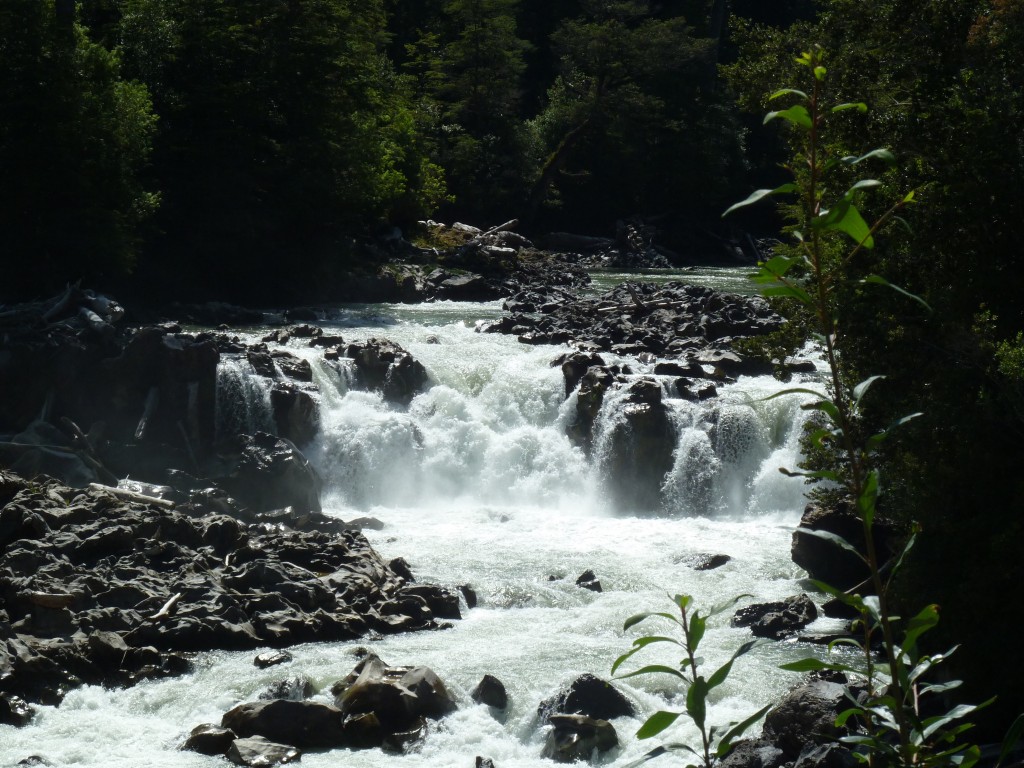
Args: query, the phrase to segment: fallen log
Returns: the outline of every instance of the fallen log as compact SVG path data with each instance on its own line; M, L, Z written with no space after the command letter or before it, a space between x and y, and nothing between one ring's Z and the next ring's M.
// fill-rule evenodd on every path
M108 486L96 483L89 483L90 490L107 492L123 500L152 505L170 510L175 508L176 504L172 501L138 493L125 489Z

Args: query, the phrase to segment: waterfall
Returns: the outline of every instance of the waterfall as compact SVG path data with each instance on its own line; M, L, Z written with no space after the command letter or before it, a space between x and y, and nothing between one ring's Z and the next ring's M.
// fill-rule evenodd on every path
M305 452L323 476L325 513L347 519L369 514L381 520L382 529L364 531L383 558L405 557L419 582L472 586L480 600L451 630L295 646L287 668L256 669L251 651L199 654L194 674L118 690L87 686L71 692L60 707L46 707L27 729L0 726L0 757L39 755L55 766L200 768L224 761L176 749L195 725L219 722L224 712L284 677L306 676L315 684L317 702L330 703L330 684L349 673L366 645L392 665L430 665L454 695L460 708L434 726L412 753L397 757L376 750L306 753L301 763L309 768L333 766L431 768L472 765L475 754L492 758L497 766L551 768L540 756L548 730L537 722L537 705L585 672L608 679L611 664L643 629L666 630L666 624L622 630L624 619L639 612L668 610L667 594L687 593L703 608L739 594L759 603L801 592L803 572L789 560L790 538L804 502L804 484L777 471L797 466L804 418L800 396L770 397L784 386L767 376L718 385L719 397L699 402L681 400L663 378L658 425L666 427L648 447L658 453L657 471L645 475L632 465L657 498L656 509L642 509L610 493L613 441L628 439L630 399L626 386L607 390L588 446L573 444L566 430L577 417L577 395L566 397L560 367L551 365L566 348L522 345L514 337L473 333L474 320L499 314L497 303L348 309L329 330L353 341L386 335L425 365L432 384L403 408L359 389L349 361L323 362L322 352L293 343L288 350L311 361L320 396L322 430ZM746 654L709 704L708 724L742 720L783 693L800 677L777 666L806 654L798 643L779 643ZM217 434L271 427L270 380L256 375L246 359L224 357L217 376ZM619 767L631 764L656 745L632 736L647 714L681 707L679 689L662 675L615 681L641 713L614 720L621 746L598 759L597 765ZM701 649L710 670L725 662L748 635L723 616L710 620ZM469 694L486 673L503 681L513 703L500 716L473 702ZM680 660L668 643L653 646L643 663L677 666ZM696 571L686 563L703 552L732 558L716 570ZM665 735L665 740L697 744L696 730L682 718ZM575 578L593 569L604 591L580 589ZM648 367L631 363L639 376L653 377Z
M221 439L240 433L250 434L256 431L274 432L274 418L270 392L273 382L267 378L257 375L251 363L242 356L221 356L217 370L215 410L216 438Z

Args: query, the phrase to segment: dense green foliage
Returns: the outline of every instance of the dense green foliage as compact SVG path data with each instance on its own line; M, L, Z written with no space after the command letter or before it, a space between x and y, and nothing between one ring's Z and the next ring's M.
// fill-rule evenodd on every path
M994 691L1001 695L988 719L1005 724L1021 707L1021 669L1003 662L1012 645L1001 619L1024 574L1024 565L1016 554L1024 526L1018 511L1024 496L1022 480L1020 330L1024 316L1024 296L1016 229L1024 214L1024 5L1020 0L944 0L926 3L836 0L825 4L817 21L788 27L744 26L740 31L743 56L729 74L749 106L761 109L765 95L794 80L794 55L808 39L820 41L828 51L829 101L840 102L862 97L873 105L865 120L838 121L832 140L839 154L858 154L878 145L895 147L899 164L884 176L878 200L891 199L898 190L916 189L919 203L907 217L914 235L894 224L880 231L876 248L846 266L848 284L876 272L922 296L935 311L924 315L897 293L851 288L837 302L837 323L846 343L842 364L853 381L881 370L890 376L865 406L865 418L876 427L915 409L924 411L882 455L880 465L886 488L882 509L896 518L920 521L923 528L897 589L906 605L937 602L942 608L941 643L963 642L964 648L951 662L967 682L966 698L980 700ZM866 219L883 212L868 203Z
M617 218L638 214L707 221L732 196L743 166L737 113L715 70L726 5L722 2L479 0L129 0L10 0L0 11L0 151L4 160L0 199L9 260L17 269L0 289L6 299L46 291L79 276L93 282L136 267L132 288L165 297L212 297L277 302L328 295L333 281L359 264L362 243L382 227L403 226L430 215L494 224L515 217L544 226L610 232Z

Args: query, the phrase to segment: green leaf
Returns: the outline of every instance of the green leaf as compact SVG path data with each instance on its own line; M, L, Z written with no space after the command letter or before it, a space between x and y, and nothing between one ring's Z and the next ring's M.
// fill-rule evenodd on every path
M877 449L893 430L924 414L917 412L900 418L890 424L886 429L881 432L871 436L866 442L866 448L869 452Z
M922 724L925 726L922 731L922 736L926 740L946 725L950 723L968 716L991 703L995 699L991 699L979 705L958 705L944 715L934 717L924 720Z
M872 151L860 156L849 156L842 158L842 162L847 165L856 165L865 160L872 159L879 159L892 165L896 160L894 155L889 149L881 148Z
M625 679L644 674L658 673L659 674L668 674L678 678L686 682L688 681L687 677L674 668L663 665L650 665L642 668L616 677L616 679Z
M722 214L723 218L735 210L755 203L768 196L787 193L796 191L796 185L792 183L788 183L774 189L761 189L754 192L746 199L733 205Z
M901 568L907 555L913 547L916 542L917 536L916 530L908 539L904 545L896 562L891 571L891 576L896 574Z
M650 738L660 733L673 724L683 713L677 712L658 711L649 717L636 733L637 739L645 739Z
M766 288L761 291L762 295L768 297L793 298L799 301L806 306L811 305L813 301L808 293L803 289L795 285L790 284L788 285L779 285Z
M791 88L783 88L771 94L768 98L769 101L774 100L785 95L791 94L796 95L804 101L808 101L809 99L808 95L803 91Z
M728 661L719 668L707 681L707 686L709 691L722 684L727 678L731 670L732 665L735 660L749 652L763 643L760 639L745 642L739 646Z
M644 612L646 613L637 614L628 618L624 623L623 628L624 631L650 617L654 616L666 618L676 623L679 623L679 619L674 615L664 612Z
M788 477L802 477L812 479L823 479L835 482L839 482L840 478L839 474L833 470L801 471L792 471L781 466L778 471Z
M816 66L813 70L814 75L817 80L822 81L825 79L827 72L826 68L822 66Z
M703 677L696 677L687 692L686 699L686 712L700 730L704 730L706 718L706 703L707 695L709 691L707 683Z
M706 629L706 619L695 612L690 619L689 626L689 631L687 634L687 644L691 652L695 652L704 636Z
M829 231L836 231L845 233L857 244L869 249L873 248L874 244L873 238L870 234L870 229L857 208L852 202L844 199L812 221L812 226Z
M764 118L763 125L776 119L783 119L797 127L809 130L811 127L811 118L809 112L803 105L797 104L785 110L770 112Z
M881 185L881 182L875 179L862 179L854 184L844 195L844 199L852 200L856 192L877 187Z
M800 407L804 410L814 410L822 412L829 416L833 423L839 426L841 422L841 415L839 409L833 401L826 399L822 399L812 403L805 404Z
M862 399L874 382L887 378L883 375L874 375L862 381L855 386L853 391L854 403L859 406Z
M740 722L730 729L722 738L716 751L717 757L722 757L731 749L733 741L740 736L750 727L761 719L769 710L774 705L770 704L762 708L746 719Z
M922 609L918 614L909 621L901 644L905 651L912 652L916 646L917 639L923 634L936 626L939 622L939 614L937 605L931 604Z
M870 529L873 524L879 490L880 478L878 469L872 469L867 474L864 480L864 485L858 498L858 508L866 527Z
M868 284L875 284L887 287L921 304L927 311L932 312L932 307L920 297L904 289L889 282L882 277L874 274L863 279L862 282Z
M859 113L864 113L868 111L867 104L862 102L856 102L854 103L845 103L837 105L831 108L831 112L835 113L852 109L856 109Z
M743 593L727 600L716 604L711 607L707 613L708 618L715 616L734 606L738 602L742 599L755 597L753 594L747 593Z

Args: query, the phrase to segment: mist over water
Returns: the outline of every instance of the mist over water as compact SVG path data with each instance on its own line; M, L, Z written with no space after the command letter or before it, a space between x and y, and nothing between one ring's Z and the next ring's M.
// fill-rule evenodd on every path
M321 393L322 433L305 452L325 477L324 510L344 518L375 516L385 528L365 533L384 558L405 557L419 581L473 586L480 603L450 630L388 637L376 641L298 646L290 664L259 671L252 663L255 652L202 654L193 675L116 692L90 687L71 692L60 708L40 707L36 722L22 730L0 725L0 767L37 753L54 766L165 767L226 766L226 761L176 750L193 726L219 719L234 704L253 699L274 680L309 675L327 702L331 683L347 674L357 661L353 650L364 644L392 665L431 665L459 700L460 710L436 724L414 753L397 757L377 751L305 753L302 766L472 766L475 755L491 757L499 768L552 766L540 757L547 731L536 722L537 705L586 671L607 678L612 663L651 623L622 632L623 620L640 611L670 609L668 595L686 592L706 606L740 594L753 594L746 602L780 599L800 591L801 572L789 559L790 536L803 506L803 483L777 471L797 464L802 411L797 396L764 399L783 386L770 378L745 378L719 388L720 397L700 403L666 399L676 436L672 467L662 484L663 508L658 515L612 505L603 491L602 434L617 420L622 398L610 391L597 422L592 458L565 437L576 397L565 398L562 373L552 362L565 347L520 345L513 337L474 333L474 320L497 316L499 304L439 304L413 307L365 307L339 312L331 330L353 341L381 335L403 346L426 367L433 385L404 408L388 405L378 395L353 389L353 372L344 362L324 363L317 351L296 346L289 351L310 358ZM797 678L776 666L800 653L789 644L774 644L745 656L712 702L709 723L742 719L786 690ZM616 683L644 714L614 721L621 745L596 761L596 765L625 765L657 745L632 738L643 719L656 709L682 707L679 691L663 678L645 676ZM728 627L728 613L709 626L702 655L711 667L724 662L749 633ZM511 708L502 714L472 703L469 694L485 673L499 677L510 692ZM259 419L261 395L232 372L224 372L224 386L239 386L253 398L253 408L230 418ZM686 561L701 553L730 555L725 567L697 572ZM586 569L593 569L604 588L600 594L576 587L575 580ZM676 665L678 657L654 645L640 661ZM693 740L696 732L681 723L669 740Z

